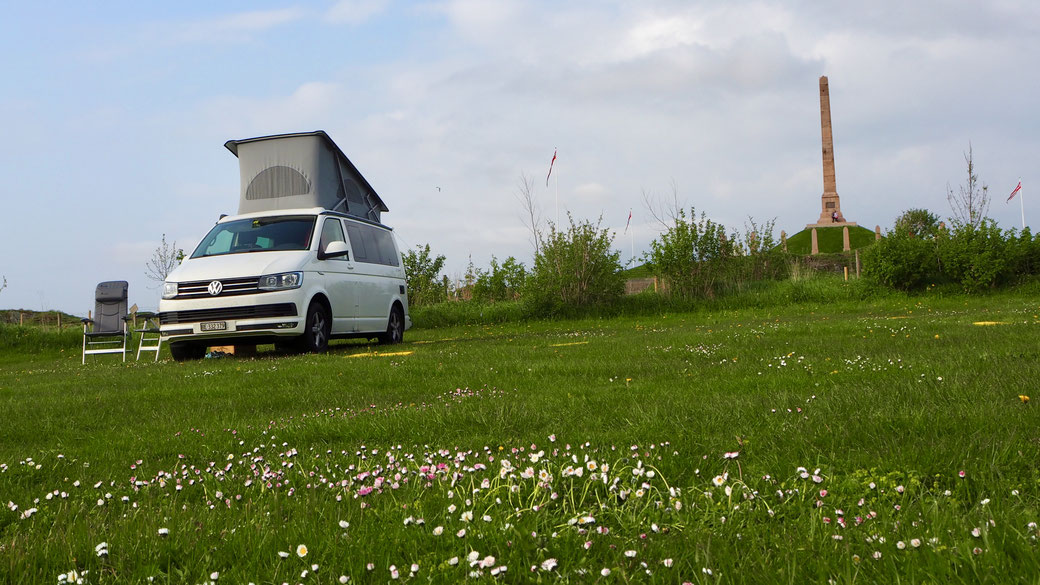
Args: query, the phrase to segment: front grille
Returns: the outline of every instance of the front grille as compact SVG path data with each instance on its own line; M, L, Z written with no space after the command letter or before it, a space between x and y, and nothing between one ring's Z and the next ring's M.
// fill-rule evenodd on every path
M278 304L256 305L248 306L163 312L159 314L161 324L193 323L207 321L217 321L277 317L294 317L298 315L295 303L280 303Z
M217 297L233 296L266 292L258 290L259 277L247 277L243 278L220 279L223 289ZM176 299L205 298L211 297L208 288L212 280L200 281L179 283Z

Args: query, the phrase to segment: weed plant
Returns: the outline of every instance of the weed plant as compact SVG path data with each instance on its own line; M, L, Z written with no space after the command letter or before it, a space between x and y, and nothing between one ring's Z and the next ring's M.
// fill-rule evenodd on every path
M0 413L0 583L366 583L373 582L770 583L812 582L1033 583L1040 579L1037 523L1040 519L1040 415L1027 398L1039 374L1037 286L987 295L874 293L864 285L809 279L681 310L638 296L624 309L573 320L533 320L413 329L398 347L340 341L327 354L297 356L265 351L255 358L209 359L187 363L123 362L101 355L81 367L77 339L48 334L11 339L18 329L1 329Z

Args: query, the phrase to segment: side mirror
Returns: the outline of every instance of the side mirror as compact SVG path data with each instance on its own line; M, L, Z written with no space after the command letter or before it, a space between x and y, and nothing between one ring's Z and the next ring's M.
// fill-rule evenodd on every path
M345 257L349 260L349 249L346 243L342 241L335 241L328 244L328 245L324 251L319 250L317 256L318 260L325 260L330 258Z

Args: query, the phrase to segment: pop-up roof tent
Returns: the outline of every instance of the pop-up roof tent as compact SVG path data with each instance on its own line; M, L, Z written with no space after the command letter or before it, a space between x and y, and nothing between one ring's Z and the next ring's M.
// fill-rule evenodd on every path
M239 213L284 209L320 207L341 212L379 223L381 212L390 211L364 177L324 131L276 135L229 141L224 144L239 160L241 183Z

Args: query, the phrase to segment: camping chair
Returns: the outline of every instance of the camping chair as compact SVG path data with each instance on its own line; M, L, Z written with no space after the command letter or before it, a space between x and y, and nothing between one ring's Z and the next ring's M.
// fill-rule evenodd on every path
M142 328L133 331L140 334L139 343L136 360L139 360L142 351L155 351L155 361L158 361L159 354L161 349L161 338L158 318L158 314L149 312L141 312L136 315L144 320Z
M127 296L128 283L124 281L106 281L96 286L94 319L82 319L84 330L82 363L85 364L86 354L122 353L124 363L127 341L129 335L127 325ZM98 350L87 348L101 346Z

